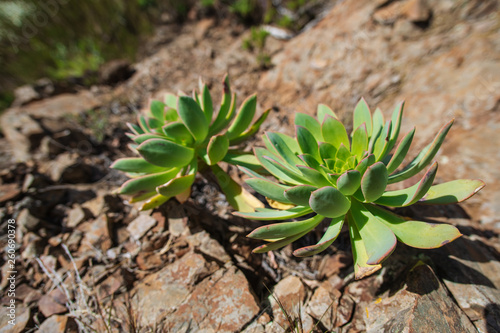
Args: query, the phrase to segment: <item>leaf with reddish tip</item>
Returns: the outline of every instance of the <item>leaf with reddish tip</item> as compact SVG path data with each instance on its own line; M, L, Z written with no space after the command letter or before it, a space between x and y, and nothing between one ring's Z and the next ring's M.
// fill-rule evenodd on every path
M349 209L351 204L349 200L337 189L331 186L325 186L311 193L311 196L309 202L310 207L317 213L324 216L334 218L340 216L345 215Z
M322 135L321 132L321 126L319 122L313 117L307 114L301 113L300 112L295 114L295 122L294 122L296 126L301 126L308 129L313 135L315 138L317 142L322 141L324 140Z
M381 222L383 223L393 231L399 241L413 247L425 249L437 248L450 242L461 236L461 234L457 228L448 224L439 224L416 221L409 221L395 214L377 206L369 204L364 205Z
M397 240L392 230L389 228L378 219L361 203L353 199L352 208L350 211L352 219L360 235L365 247L367 259L366 260L366 264L371 265L379 264L392 253L396 246Z
M295 250L293 253L294 256L301 257L311 256L321 252L325 250L335 241L339 234L341 230L343 225L344 217L343 216L332 219L329 226L324 234L317 244L308 246Z
M353 128L356 129L364 123L366 127L367 137L372 135L372 120L371 113L369 107L364 98L361 98L361 99L356 106L353 115Z
M242 133L237 137L230 140L230 145L237 145L245 141L249 138L253 136L259 129L262 124L266 119L270 112L270 109L269 109L262 113L262 115L251 125L252 126Z
M373 148L373 153L378 161L382 160L389 151L390 141L390 133L392 125L392 123L389 119L384 126L379 136L375 142Z
M331 108L324 104L319 104L317 108L317 118L319 122L319 123L323 123L324 120L327 115L332 117L338 119L337 115L335 113Z
M337 182L337 188L343 195L349 196L353 194L357 191L360 186L361 182L361 175L359 171L355 170L349 170L338 177Z
M134 195L133 197L129 199L129 203L131 204L142 201L146 200L156 195L157 195L157 193L156 191L152 191L147 193Z
M449 204L461 202L468 199L484 187L485 183L481 180L465 179L460 179L429 187L431 188L427 192L418 203L429 204Z
M230 140L231 139L236 138L248 128L252 121L256 111L257 101L257 97L255 93L244 100L237 113L236 117L231 125L228 129L226 134Z
M415 203L423 197L431 187L437 172L438 165L436 161L427 171L422 178L418 183L408 188L400 190L392 191L388 191L383 194L380 198L374 201L375 203L386 206L393 207L403 207L411 205Z
M422 150L413 161L408 164L404 169L399 172L392 174L389 178L389 184L399 182L409 178L420 172L422 170L430 163L438 151L442 144L453 123L453 120L443 126L434 139L432 143L431 143Z
M324 218L323 216L317 215L313 217L302 221L290 222L284 222L266 225L258 228L251 232L247 237L257 239L275 239L284 238L296 235L303 232L309 231L316 227Z
M367 202L371 202L376 200L383 195L387 185L388 174L385 166L382 162L378 162L368 167L362 178L361 183L361 189L364 197Z
M339 120L334 118L330 116L326 116L324 120L321 128L321 132L325 141L331 144L338 149L341 144L349 148L350 144L348 136L345 128L343 124Z
M313 134L306 128L301 126L296 126L296 138L299 145L303 154L308 154L312 156L319 162L321 160L318 143L315 138Z
M365 123L361 125L354 131L352 139L351 150L351 154L357 157L360 161L364 153L368 148L368 138L367 129Z
M264 209L260 209L255 212L243 212L241 211L233 213L235 215L246 218L250 219L259 220L282 220L300 217L310 213L313 211L308 207L297 206L297 207L286 210Z
M250 187L260 194L275 201L288 204L293 202L288 200L284 194L285 190L286 190L290 187L281 185L263 178L250 178L245 181Z
M387 148L387 152L391 151L395 144L399 135L401 126L405 102L403 101L396 106L391 118L392 125L391 132L389 140L389 144Z
M388 173L390 174L396 170L401 164L406 156L412 142L416 128L412 128L414 129L407 134L400 142L397 147L392 157L387 165Z
M349 232L352 248L353 257L354 263L354 267L355 279L359 280L360 279L370 275L382 268L382 265L378 264L374 265L367 264L368 258L365 245L360 235L352 214L349 211L347 215L348 220Z
M312 192L318 189L316 188L318 187L307 185L299 185L286 189L284 192L284 196L291 202L298 205L304 206L308 206L309 204L309 200Z
M142 128L135 124L130 123L126 123L126 124L131 131L136 135L144 134L145 133Z

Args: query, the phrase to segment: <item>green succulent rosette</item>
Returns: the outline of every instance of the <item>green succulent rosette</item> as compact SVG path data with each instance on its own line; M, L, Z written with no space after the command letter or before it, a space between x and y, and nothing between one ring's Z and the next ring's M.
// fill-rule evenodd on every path
M279 220L300 219L295 221L270 224L256 229L247 236L252 238L266 240L266 244L253 250L257 253L278 249L302 237L319 225L324 219L329 218L329 225L318 243L295 250L294 255L299 257L313 255L325 250L335 241L345 222L348 226L355 266L355 278L362 278L380 269L382 261L392 253L398 240L412 247L427 249L439 247L461 236L457 228L448 224L437 224L408 220L382 207L405 207L415 203L430 204L449 204L464 201L486 185L480 180L463 179L432 186L438 167L437 162L432 162L454 121L451 121L441 128L434 139L405 168L399 168L409 150L415 131L411 130L398 142L403 112L404 102L397 106L390 119L385 120L380 108L372 114L363 98L357 105L353 114L353 132L349 136L344 126L332 110L324 105L318 105L317 118L298 112L295 117L296 138L279 133L268 132L263 137L266 148L255 148L254 153L261 165L280 182L274 182L247 168L242 168L250 177L246 183L259 193L267 197L272 206L282 209L260 208L250 213L238 212L237 215L256 220ZM405 180L426 169L422 178L411 187L399 190L387 190L388 185Z
M166 94L164 101L152 101L148 115L138 115L138 124L127 123L130 132L126 135L134 142L128 146L138 157L117 159L110 167L122 171L131 178L118 189L118 193L131 196L131 202L145 201L140 209L146 210L154 208L175 197L181 201L188 199L197 172L211 170L228 202L237 210L250 212L263 204L245 190L224 171L219 164L223 162L256 170L260 168L259 163L253 155L235 148L256 133L270 111L265 111L256 121L252 122L256 112L257 98L255 94L244 100L237 110L236 94L231 92L227 74L223 81L223 93L220 107L215 116L212 99L207 85L200 81L200 92L193 91L193 96Z

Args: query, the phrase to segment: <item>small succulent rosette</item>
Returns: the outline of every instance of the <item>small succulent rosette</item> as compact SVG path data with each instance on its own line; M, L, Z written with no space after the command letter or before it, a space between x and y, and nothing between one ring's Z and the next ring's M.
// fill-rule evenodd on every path
M284 220L306 217L301 220L271 224L258 228L248 236L269 242L253 250L257 253L278 249L302 237L319 225L326 218L331 219L325 233L318 243L293 251L296 256L309 256L323 251L333 243L339 234L344 223L348 224L355 266L355 278L361 278L381 269L381 262L390 255L395 248L397 240L413 247L426 249L439 247L461 236L457 228L448 224L437 224L408 220L382 207L405 207L415 203L430 204L449 204L463 201L479 191L485 184L480 180L463 179L432 186L438 167L437 162L431 163L454 121L447 123L439 132L433 141L428 145L404 168L398 169L406 156L415 133L415 128L406 134L396 145L400 130L404 102L394 110L391 120L386 120L379 108L372 114L363 98L356 106L353 116L353 131L350 137L334 112L325 105L319 105L316 119L308 114L297 113L295 117L296 139L280 133L266 133L263 138L266 148L255 148L254 152L259 162L280 182L274 182L248 169L242 168L251 178L246 181L255 191L267 197L272 207L280 207L280 209L258 208L256 212L248 213L240 212L235 214L251 219L260 220ZM406 189L389 191L386 185L404 181L423 170L431 164L421 179L414 185Z
M211 171L217 180L228 201L235 209L248 212L254 211L255 207L263 207L262 203L245 190L222 169L219 163L224 162L256 170L261 167L254 156L234 148L255 134L270 111L266 111L252 124L256 112L257 98L255 94L244 100L240 107L236 111L236 94L231 92L227 74L223 81L223 91L221 105L215 117L212 99L207 86L200 81L200 93L193 91L192 97L181 93L177 95L167 94L164 101L151 101L149 115L138 115L138 125L127 123L130 132L126 134L133 142L129 146L139 157L117 159L110 167L122 171L131 178L119 188L118 193L131 196L131 203L144 201L141 209L145 210L155 208L173 197L183 202L190 196L191 188L198 171Z

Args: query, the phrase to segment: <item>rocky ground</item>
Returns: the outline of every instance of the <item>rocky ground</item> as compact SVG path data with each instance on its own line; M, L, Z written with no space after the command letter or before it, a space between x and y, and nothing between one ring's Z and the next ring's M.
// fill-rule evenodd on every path
M250 31L226 20L204 19L181 26L162 25L142 52L146 55L136 64L113 63L102 71L101 85L55 96L49 81L20 90L16 105L2 115L0 195L2 305L8 305L9 265L6 255L8 219L16 219L16 326L9 326L6 308L0 310L0 332L59 331L120 332L283 332L289 321L301 322L304 331L365 332L470 332L500 332L500 204L500 149L500 17L498 1L348 0L331 3L321 20L287 41L268 38L266 48L274 64L267 71L260 68L255 54L242 50L242 41ZM292 134L293 114L298 111L313 114L318 103L328 104L347 121L356 102L363 95L371 106L379 105L387 116L399 100L407 100L403 132L417 126L416 140L411 150L415 155L445 122L454 117L456 121L437 159L440 165L436 182L462 178L482 178L488 186L468 201L459 205L428 208L417 206L398 211L403 215L420 219L454 223L465 236L439 249L422 251L400 245L378 273L358 281L354 280L348 233L344 231L327 252L304 260L291 257L292 246L262 256L250 253L257 244L244 236L260 223L234 218L214 184L201 178L196 181L191 199L182 205L173 201L154 211L142 212L113 192L125 179L122 174L107 169L113 160L128 155L125 121L134 121L135 114L145 108L150 98L159 98L165 91L192 90L201 75L218 97L224 72L241 98L257 91L260 112L269 107L274 109L263 129ZM291 316L288 320L279 305Z

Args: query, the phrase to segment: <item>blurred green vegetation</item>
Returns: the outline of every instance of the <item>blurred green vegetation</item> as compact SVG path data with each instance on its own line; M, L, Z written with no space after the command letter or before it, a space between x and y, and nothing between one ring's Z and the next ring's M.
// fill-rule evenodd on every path
M303 20L305 8L320 2L324 3L329 0L285 0L279 1L261 0L60 0L0 0L0 111L12 103L12 90L19 85L33 82L42 77L47 77L56 81L74 77L81 78L96 70L105 62L112 59L128 59L133 61L142 39L153 31L155 25L161 22L162 15L168 15L170 22L183 22L191 10L197 13L196 17L213 15L219 18L231 16L250 26L272 23L294 30L300 29L308 20ZM257 36L257 45L261 42L262 36ZM93 83L92 79L83 82Z

